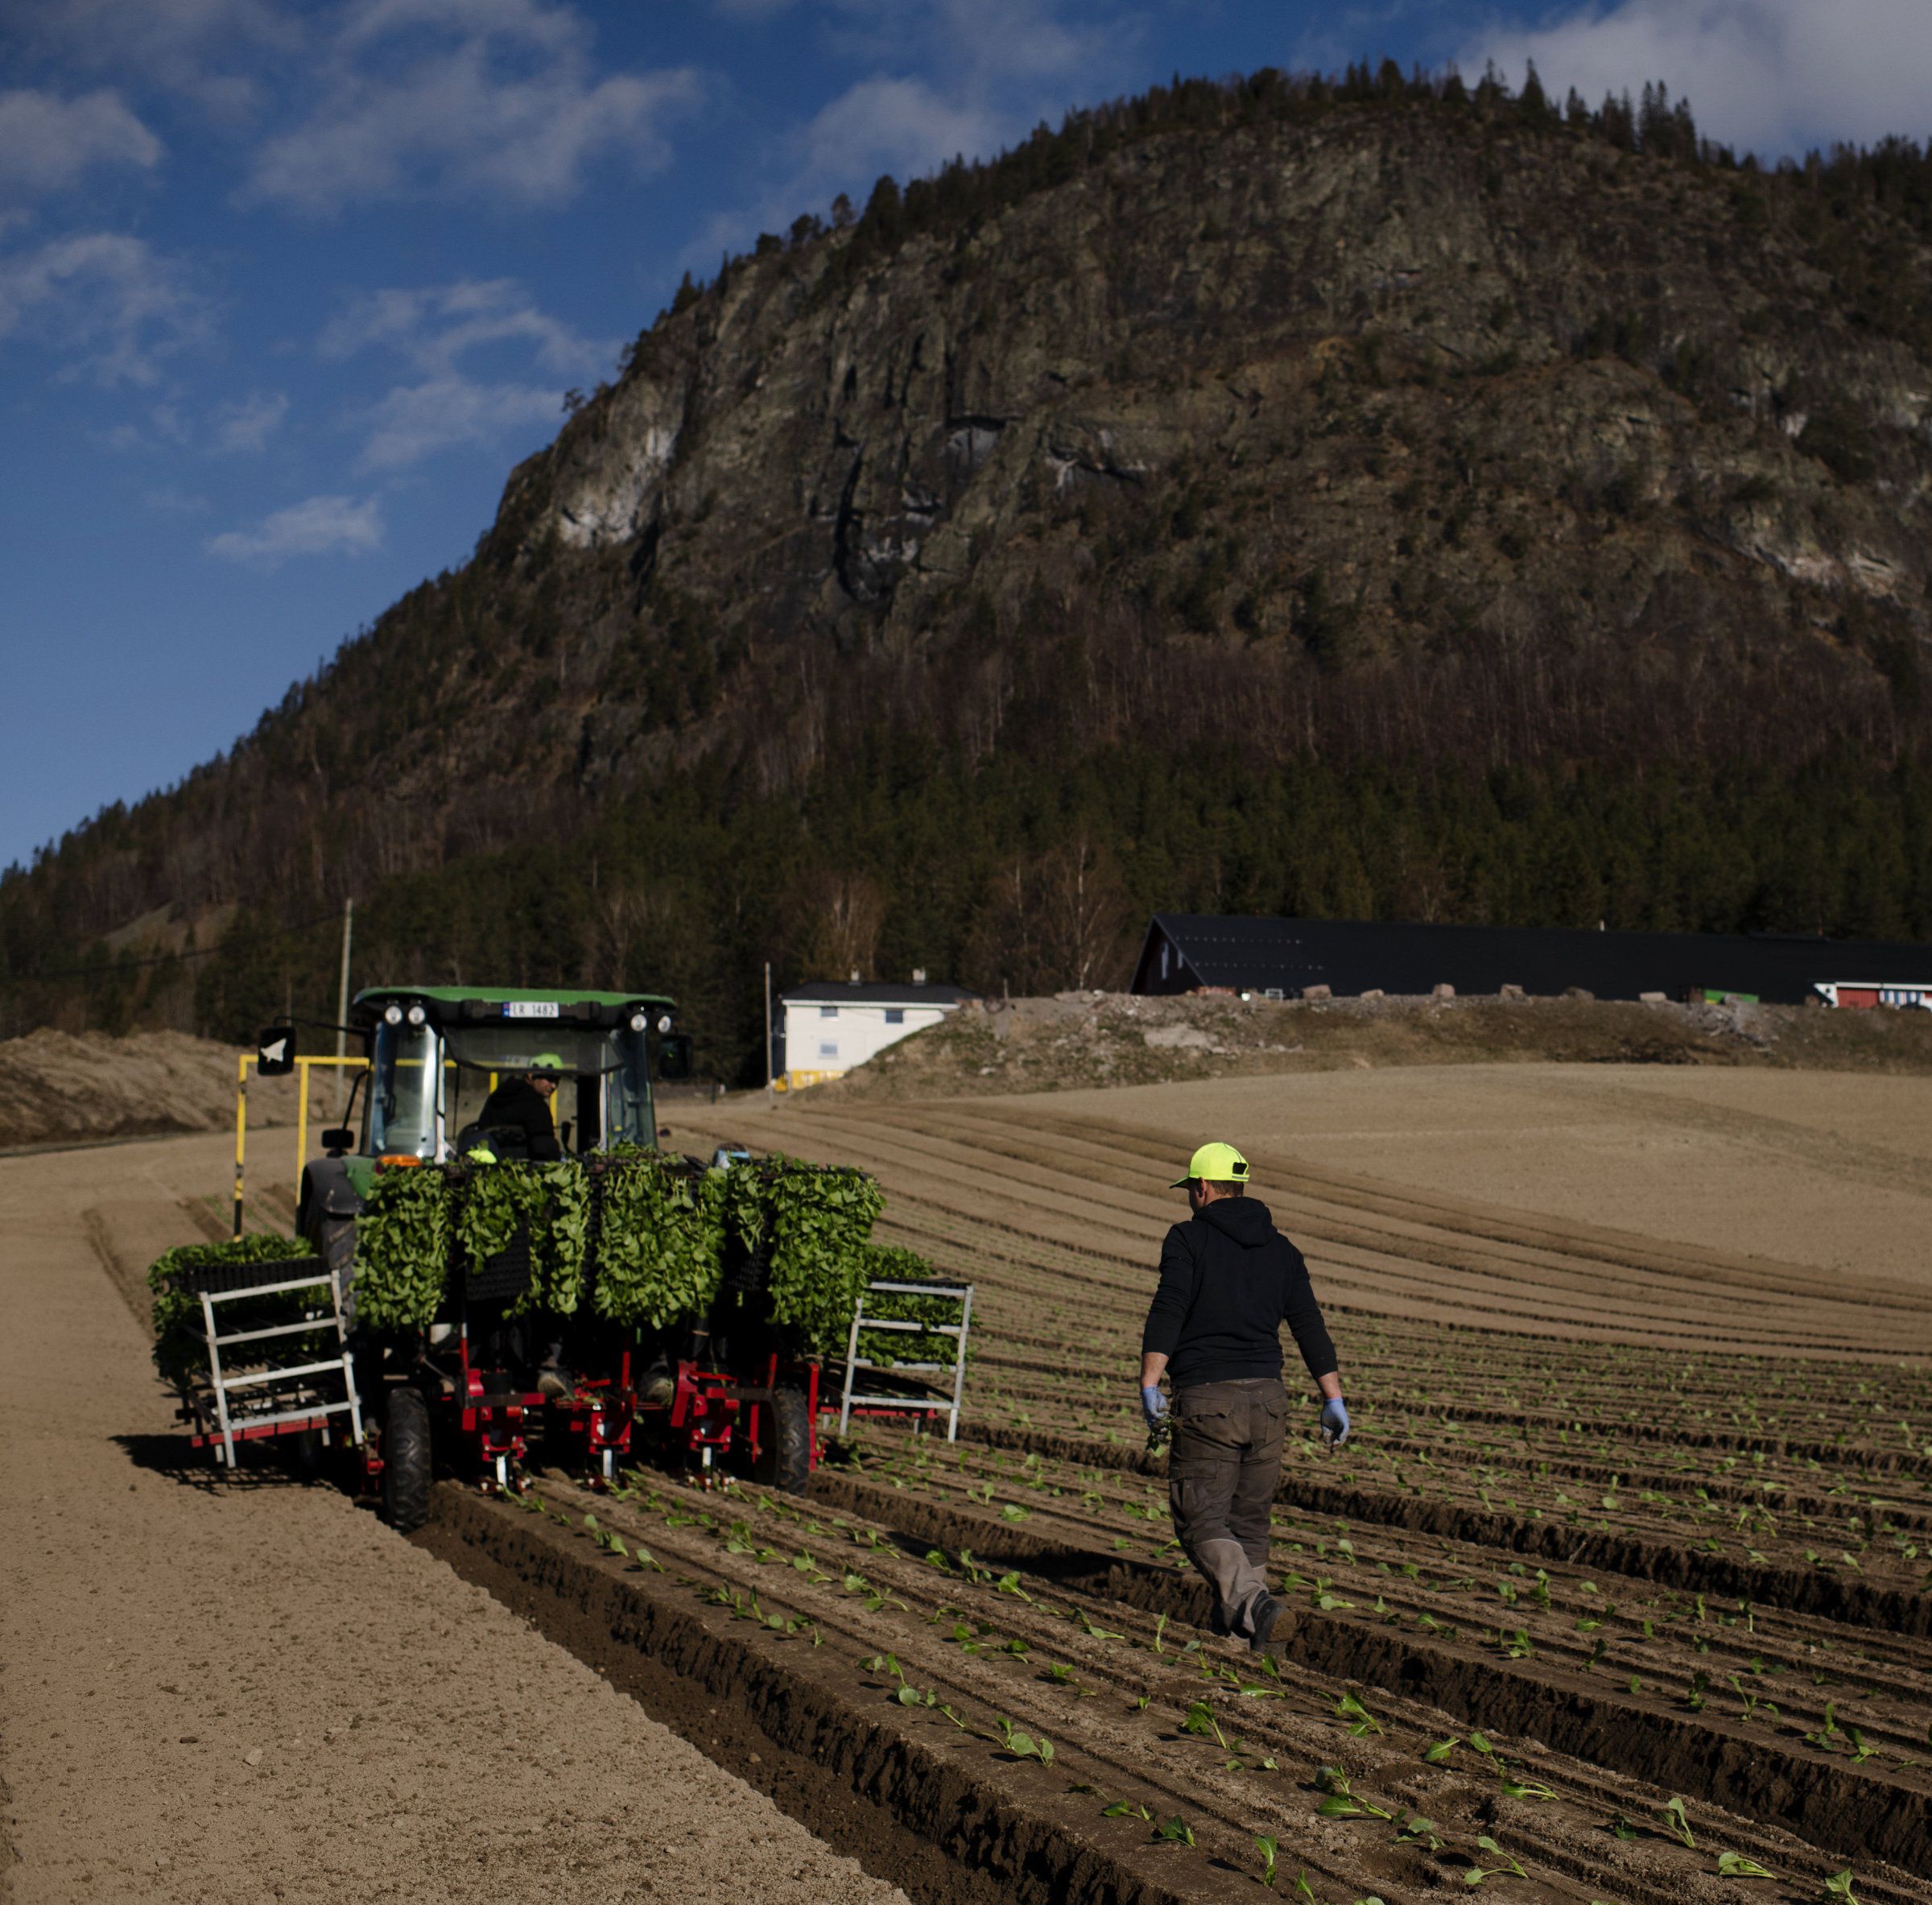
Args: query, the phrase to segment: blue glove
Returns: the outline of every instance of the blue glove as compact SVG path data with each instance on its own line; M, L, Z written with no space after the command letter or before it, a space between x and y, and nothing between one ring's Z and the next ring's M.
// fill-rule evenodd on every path
M1320 1427L1331 1445L1338 1445L1345 1440L1350 1431L1350 1421L1346 1407L1340 1397L1325 1399L1321 1411Z
M1158 1385L1147 1385L1141 1387L1141 1394L1144 1414L1149 1427L1153 1428L1168 1414L1168 1402Z

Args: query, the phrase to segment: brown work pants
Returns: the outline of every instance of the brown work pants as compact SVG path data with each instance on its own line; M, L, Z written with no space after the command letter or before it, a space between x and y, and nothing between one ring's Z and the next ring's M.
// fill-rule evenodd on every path
M1287 1400L1280 1378L1218 1382L1179 1389L1171 1398L1173 1428L1169 1465L1170 1509L1176 1535L1191 1562L1209 1581L1216 1594L1217 1626L1232 1635L1252 1635L1256 1604L1265 1594L1270 1508L1279 1482Z

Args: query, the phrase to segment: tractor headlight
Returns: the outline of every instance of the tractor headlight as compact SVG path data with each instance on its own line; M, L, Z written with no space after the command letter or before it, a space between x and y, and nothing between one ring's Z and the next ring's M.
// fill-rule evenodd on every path
M411 1005L407 1014L408 1023L412 1027L419 1027L426 1023L426 1009L419 1003Z
M392 1027L398 1025L402 1022L403 1012L402 1006L398 1004L392 1002L386 1006L383 1014L385 1021Z
M646 1030L648 1023L647 1015L641 1011L633 1013L629 1021L630 1028L634 1032L642 1033Z
M657 1030L662 1035L668 1035L672 1029L673 1019L671 1015L667 1013L659 1016L657 1021Z

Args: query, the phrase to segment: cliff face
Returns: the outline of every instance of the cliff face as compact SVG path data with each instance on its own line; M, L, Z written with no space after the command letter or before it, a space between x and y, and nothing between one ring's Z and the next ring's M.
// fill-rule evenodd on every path
M1393 98L1279 109L1236 92L1204 112L1090 122L994 167L879 196L857 222L761 245L640 337L622 374L518 470L472 563L413 592L225 759L131 813L106 816L0 896L14 973L162 906L180 916L270 892L291 917L464 856L572 837L627 800L704 785L720 800L804 790L881 732L931 762L1076 764L1108 746L1232 750L1261 770L1295 758L1562 771L1594 761L1631 772L1720 757L1798 765L1838 743L1877 765L1923 751L1932 414L1932 258L1890 173L1780 176L1632 151L1510 103Z

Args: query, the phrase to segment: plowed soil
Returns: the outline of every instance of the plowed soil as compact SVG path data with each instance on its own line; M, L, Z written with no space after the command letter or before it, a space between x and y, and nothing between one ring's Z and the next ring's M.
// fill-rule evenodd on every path
M25 1905L79 1900L226 1901L685 1897L741 1901L748 1895L809 1903L897 1898L743 1783L613 1692L606 1680L338 1493L258 1465L225 1484L184 1448L147 1364L147 1340L89 1242L112 1234L128 1255L190 1233L177 1198L220 1178L221 1141L188 1140L0 1162L0 1510L8 1536L0 1561L0 1893Z
M1860 1900L1932 1902L1932 1293L1915 1105L1686 1098L1654 1122L1722 1152L1720 1181L1757 1188L1729 1237L1652 1220L1665 1205L1624 1196L1641 1075L1604 1069L1596 1126L1583 1085L1517 1107L1517 1146L1566 1146L1580 1184L1542 1199L1512 1196L1502 1099L1416 1071L1364 1079L1348 1101L1183 1100L1137 1091L960 1102L676 1110L674 1141L693 1151L721 1137L873 1168L888 1192L882 1231L975 1283L975 1356L959 1442L867 1421L800 1499L642 1467L605 1493L550 1472L507 1501L445 1481L430 1529L400 1543L342 1497L259 1465L228 1484L184 1463L101 1255L128 1282L172 1195L220 1199L219 1140L0 1164L10 1329L0 1344L9 1465L0 1746L19 1897L467 1895L539 1877L596 1898L697 1890L666 1861L666 1837L720 1808L766 1833L755 1896L885 1895L885 1880L922 1901L1254 1899L1272 1849L1281 1894L1410 1905L1476 1889L1509 1901L1816 1900L1847 1869ZM1179 1157L1209 1134L1243 1143L1263 1196L1308 1254L1341 1353L1356 1433L1338 1451L1294 1436L1275 1503L1272 1573L1289 1605L1278 1661L1219 1638L1170 1535L1162 1458L1146 1455L1133 1387L1138 1337ZM1842 1262L1805 1213L1832 1159L1876 1143L1903 1167L1861 1187L1875 1246ZM1161 1088L1163 1093L1280 1091L1279 1080ZM701 1881L731 1861L716 1837L691 1854Z

